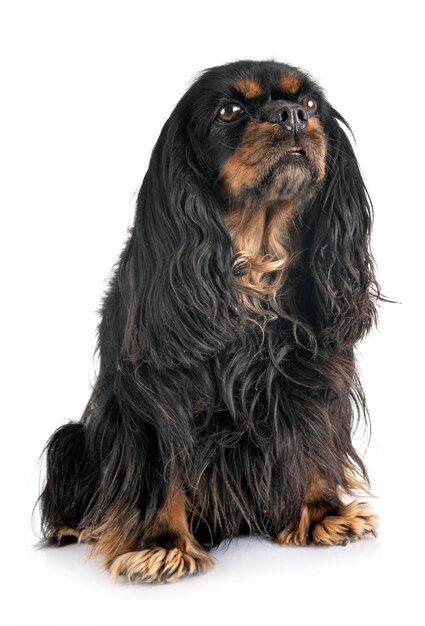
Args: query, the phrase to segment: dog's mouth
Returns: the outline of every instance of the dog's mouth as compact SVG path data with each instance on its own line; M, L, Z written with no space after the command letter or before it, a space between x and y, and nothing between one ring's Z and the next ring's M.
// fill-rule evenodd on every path
M262 183L270 182L276 175L280 176L287 168L292 166L292 171L294 171L294 164L298 172L311 169L310 156L306 145L306 148L298 143L293 145L282 145L278 154L276 154L274 159L270 161L265 169L261 182ZM295 164L300 165L297 168Z
M293 158L297 158L306 157L306 152L302 147L298 145L294 145L289 148L287 152L290 157Z
M296 196L301 193L305 193L310 185L316 181L318 176L314 159L306 142L301 145L292 141L292 145L281 145L279 152L272 161L267 163L262 172L262 176L255 186L255 196L272 201L288 200Z
M286 142L281 145L279 152L275 154L274 162L269 164L269 169L279 168L296 162L303 166L307 166L311 159L308 142L303 141L303 143L293 143L292 145Z

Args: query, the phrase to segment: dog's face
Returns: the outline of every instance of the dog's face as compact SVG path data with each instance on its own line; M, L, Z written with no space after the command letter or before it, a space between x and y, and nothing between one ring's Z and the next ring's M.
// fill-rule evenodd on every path
M294 67L274 62L241 61L207 70L191 87L182 100L183 110L178 111L178 119L183 120L186 135L184 156L196 167L197 180L207 180L214 191L232 242L233 272L246 308L263 316L265 310L260 300L270 295L273 300L284 282L288 258L297 247L297 217L302 215L320 188L325 178L328 141L325 121L329 115L329 108L321 90L309 77Z
M322 91L311 79L296 68L274 62L239 62L211 70L194 85L188 123L194 144L202 154L204 168L220 193L232 206L247 207L268 206L280 203L297 204L312 197L325 176L327 140L323 121L327 106Z

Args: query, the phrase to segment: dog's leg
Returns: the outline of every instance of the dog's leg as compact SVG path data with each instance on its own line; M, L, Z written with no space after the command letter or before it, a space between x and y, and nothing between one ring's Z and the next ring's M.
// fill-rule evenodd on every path
M137 544L132 546L130 550L114 556L115 548L110 555L106 554L105 564L111 572L114 579L121 575L126 576L130 582L161 583L167 583L174 582L186 576L210 570L214 564L213 559L201 547L189 532L186 513L186 499L181 489L175 489L170 493L164 506L159 510L150 524L143 531Z
M355 500L345 504L338 489L332 489L327 482L312 472L309 478L306 494L300 516L297 522L281 530L274 538L275 542L284 545L295 545L299 546L311 544L326 545L345 545L351 542L357 541L366 536L375 535L378 524L378 517L367 503ZM363 484L363 491L370 495L368 486ZM362 486L359 480L355 479L357 489Z
M90 479L87 470L85 436L83 423L73 422L60 427L53 434L45 447L47 470L47 478L40 498L42 518L42 528L46 543L60 546L75 542L86 542L91 543L94 539L80 525L81 520L85 506L85 496Z

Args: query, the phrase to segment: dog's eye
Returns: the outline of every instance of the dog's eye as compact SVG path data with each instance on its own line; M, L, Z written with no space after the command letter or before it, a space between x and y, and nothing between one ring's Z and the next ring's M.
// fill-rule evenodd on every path
M312 97L310 96L306 96L301 99L301 103L303 107L309 111L309 112L314 114L317 111L318 105L317 101Z
M219 111L217 115L217 119L224 122L232 122L238 119L243 116L245 112L240 105L233 103L229 103L222 107Z

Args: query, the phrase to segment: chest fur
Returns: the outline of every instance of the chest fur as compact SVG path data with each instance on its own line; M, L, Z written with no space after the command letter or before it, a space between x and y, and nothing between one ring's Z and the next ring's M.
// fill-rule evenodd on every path
M275 303L276 296L283 284L285 277L285 270L291 250L290 240L293 227L293 214L292 207L287 205L261 208L235 208L228 211L224 216L225 222L232 239L234 257L233 266L235 281L239 289L243 303L247 309L263 316L269 314L271 304Z

